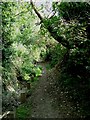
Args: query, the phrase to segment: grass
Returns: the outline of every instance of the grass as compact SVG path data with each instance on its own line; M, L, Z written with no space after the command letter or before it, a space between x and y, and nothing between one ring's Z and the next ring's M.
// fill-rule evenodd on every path
M29 105L26 103L23 104L21 104L16 110L16 118L19 118L17 119L22 120L28 117L29 115L30 117L31 109L30 102Z
M31 113L32 108L31 107L31 102L29 101L28 103L26 100L26 102L22 104L19 106L18 107L16 110L16 118L20 120L23 120L29 117ZM28 91L31 95L32 93L35 88L35 86L36 86L39 79L40 78L35 78L37 79L32 81L34 82L31 83L32 88Z

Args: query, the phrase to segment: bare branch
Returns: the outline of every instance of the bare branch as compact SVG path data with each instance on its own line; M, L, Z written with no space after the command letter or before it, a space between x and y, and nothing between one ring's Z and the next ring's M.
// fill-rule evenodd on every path
M32 6L32 7L37 15L42 22L43 20L43 18L37 10L34 5L32 1L33 0L30 0L30 2Z

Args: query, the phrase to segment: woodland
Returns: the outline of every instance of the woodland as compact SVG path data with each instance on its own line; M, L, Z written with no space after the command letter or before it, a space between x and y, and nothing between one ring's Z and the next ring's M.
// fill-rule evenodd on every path
M21 119L32 118L83 118L90 116L90 94L89 96L90 90L90 4L86 2L52 2L51 9L46 6L42 5L38 7L32 0L28 2L0 2L0 8L2 12L1 15L1 31L2 45L0 45L2 52L2 58L0 70L2 73L2 119L10 117L11 118L17 118ZM43 12L46 10L48 12Z

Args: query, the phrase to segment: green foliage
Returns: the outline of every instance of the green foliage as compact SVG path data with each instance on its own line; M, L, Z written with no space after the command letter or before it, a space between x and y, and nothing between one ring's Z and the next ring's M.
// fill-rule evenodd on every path
M35 56L33 58L33 53L34 49L31 50L27 48L28 47L22 44L13 44L13 45L15 52L14 56L13 57L13 61L12 61L15 67L16 66L19 70L21 75L24 80L28 80L31 81L32 75L34 77L38 77L41 73L41 71L37 65L36 67L33 63L33 61L36 59L34 58ZM32 55L31 53L32 51Z
M34 67L33 60L37 60L36 59L39 54L36 57L34 54L37 52L35 51L38 47L37 45L35 49L35 45L33 45L33 43L36 44L32 41L36 41L34 40L38 38L36 37L34 38L33 36L36 31L35 30L33 34L32 30L33 30L32 28L34 24L34 20L35 18L33 14L31 12L31 6L26 2L22 4L18 4L17 2L4 2L1 4L2 12L2 33L3 45L2 54L3 59L2 63L3 69L3 82L7 84L9 80L10 80L13 75L12 70L11 70L13 66L14 72L15 72L16 67L20 72L21 76L27 80L30 78L29 76ZM37 73L36 71L35 74Z
M2 65L3 73L2 75L3 79L3 83L7 84L11 84L13 78L14 79L20 77L20 79L26 80L32 82L31 79L36 80L38 76L41 76L42 69L41 68L37 66L36 62L42 61L45 60L50 60L51 62L51 67L55 66L59 61L63 64L61 68L61 75L62 85L64 85L70 92L71 90L72 95L77 98L81 96L80 100L86 101L88 107L89 103L87 99L86 100L86 95L88 95L89 88L90 82L90 28L90 21L89 23L90 15L90 6L88 3L78 2L65 2L53 3L53 9L57 14L53 15L50 19L46 18L43 21L44 24L41 25L41 34L39 33L40 26L35 26L36 19L39 19L33 14L31 5L26 2L22 4L18 4L18 2L1 2L0 6L2 9L2 41L3 39L2 48L2 59L3 57ZM56 43L50 36L51 35L46 32L51 32L52 37L58 41L60 43ZM21 114L26 114L27 109L25 111L22 107L21 109L23 109ZM68 47L68 56L66 57L65 58L65 54L67 50ZM82 89L80 86L84 85L87 86ZM74 88L75 92L72 92ZM58 44L61 43L62 45Z
M90 98L86 99L88 95L88 91L90 90L89 86L90 84L90 54L89 56L90 50L90 5L86 2L54 2L53 5L53 11L57 14L55 14L50 18L45 18L44 21L43 20L45 26L44 26L51 34L51 36L64 46L64 47L57 45L53 48L49 46L47 49L47 54L46 61L47 59L51 60L51 65L54 66L59 60L59 67L61 70L61 74L60 83L62 79L62 84L64 87L64 89L68 89L71 94L72 94L73 98L78 98L74 100L78 101L76 100L78 99L83 101L87 104L83 105L82 106L81 104L82 108L87 108L84 106L89 106L90 104ZM42 29L45 34L46 32L44 28L44 30ZM85 110L85 114L88 113L88 109L87 112ZM66 49L64 48L65 46L66 48ZM81 87L82 85L83 87L83 88ZM86 87L87 85L87 89ZM75 93L74 91L75 89ZM86 93L85 91L86 89Z
M16 117L17 119L21 119L21 120L29 117L27 116L30 115L31 110L30 109L30 105L26 106L28 105L24 104L22 105L21 105L17 108L16 113Z
M36 67L32 70L36 73L36 77L43 75L40 73L42 73L42 69L40 67Z
M50 62L50 66L53 67L59 62L62 60L64 53L65 55L66 49L59 44L56 44L56 45L49 48L48 47L48 51L46 55L46 60L47 58Z
M3 73L2 75L3 79L3 84L7 85L6 86L15 84L16 79L17 80L21 80L21 81L25 80L28 82L32 82L37 80L39 75L40 77L42 74L42 68L36 64L37 62L45 60L46 54L46 46L48 38L48 36L47 34L45 38L44 36L40 34L39 29L40 26L35 26L35 23L38 18L32 13L32 9L30 5L26 2L18 4L18 2L6 2L1 4L2 12L2 31L3 47L2 51L3 57L2 65ZM49 42L48 43L49 45Z
M88 20L90 9L88 8L90 8L89 4L85 2L86 3L80 2L82 3L79 2L75 3L77 2L73 3L71 1L68 5L68 3L64 3L64 4L62 3L60 4L61 8L61 10L58 5L59 15L60 13L62 17L63 15L63 19L64 18L67 20L75 19L75 18L79 20L81 22L88 22L85 20Z
M63 67L61 67L61 71L60 84L62 83L62 86L64 86L64 90L68 90L70 94L75 101L76 104L76 101L82 101L80 104L83 110L83 114L89 115L90 112L88 112L89 109L86 110L90 104L90 100L89 96L87 99L88 93L88 92L90 89L90 69L89 71L90 63L90 59L89 55L90 49L89 51L90 45L90 30L89 22L90 16L90 5L87 3L79 3L81 2L75 3L77 2L71 3L73 2L67 3L61 2L60 4L55 3L53 4L54 10L58 13L57 18L57 20L59 16L61 19L62 20L58 21L58 27L53 20L54 27L53 28L56 26L56 31L57 31L59 36L64 35L64 38L69 42L70 48L69 53L68 51L68 55L67 59L65 56L63 59ZM82 105L82 102L86 104Z
M2 47L2 69L3 87L3 94L5 94L5 99L3 96L3 104L5 108L5 112L7 108L8 109L12 109L7 107L9 103L12 108L14 106L15 102L14 101L17 99L18 95L17 96L18 90L20 90L21 89L18 81L22 82L25 81L30 83L35 81L38 80L38 76L40 76L42 75L42 71L41 67L36 64L36 63L42 59L43 60L40 55L41 51L43 50L45 51L45 42L46 42L42 35L39 34L39 26L35 26L35 23L37 19L33 13L32 15L32 12L31 5L26 2L21 3L15 2L4 2L0 4L0 6L2 9L2 42L3 40ZM17 111L17 116L21 119L26 118L27 116L30 112L25 106L21 106ZM9 100L9 97L7 100L8 102L5 101L6 97L9 93L11 95L10 97L14 99L14 100L12 104ZM10 86L16 91L12 92L16 95L12 96L11 91L8 90L8 86ZM44 54L45 52L43 52L43 56Z

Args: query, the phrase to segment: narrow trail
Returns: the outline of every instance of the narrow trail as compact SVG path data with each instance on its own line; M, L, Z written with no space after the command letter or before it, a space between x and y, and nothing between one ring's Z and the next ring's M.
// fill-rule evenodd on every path
M27 101L31 101L32 105L31 106L31 113L29 117L32 118L71 118L75 117L75 118L79 116L78 112L75 112L75 107L74 109L73 104L68 101L67 97L63 92L59 90L59 93L58 90L58 86L57 88L55 84L55 80L58 76L57 73L53 70L50 71L46 69L46 67L47 63L40 63L40 65L41 65L43 69L43 73L38 82L35 88L32 93L31 97L27 99L29 100Z

